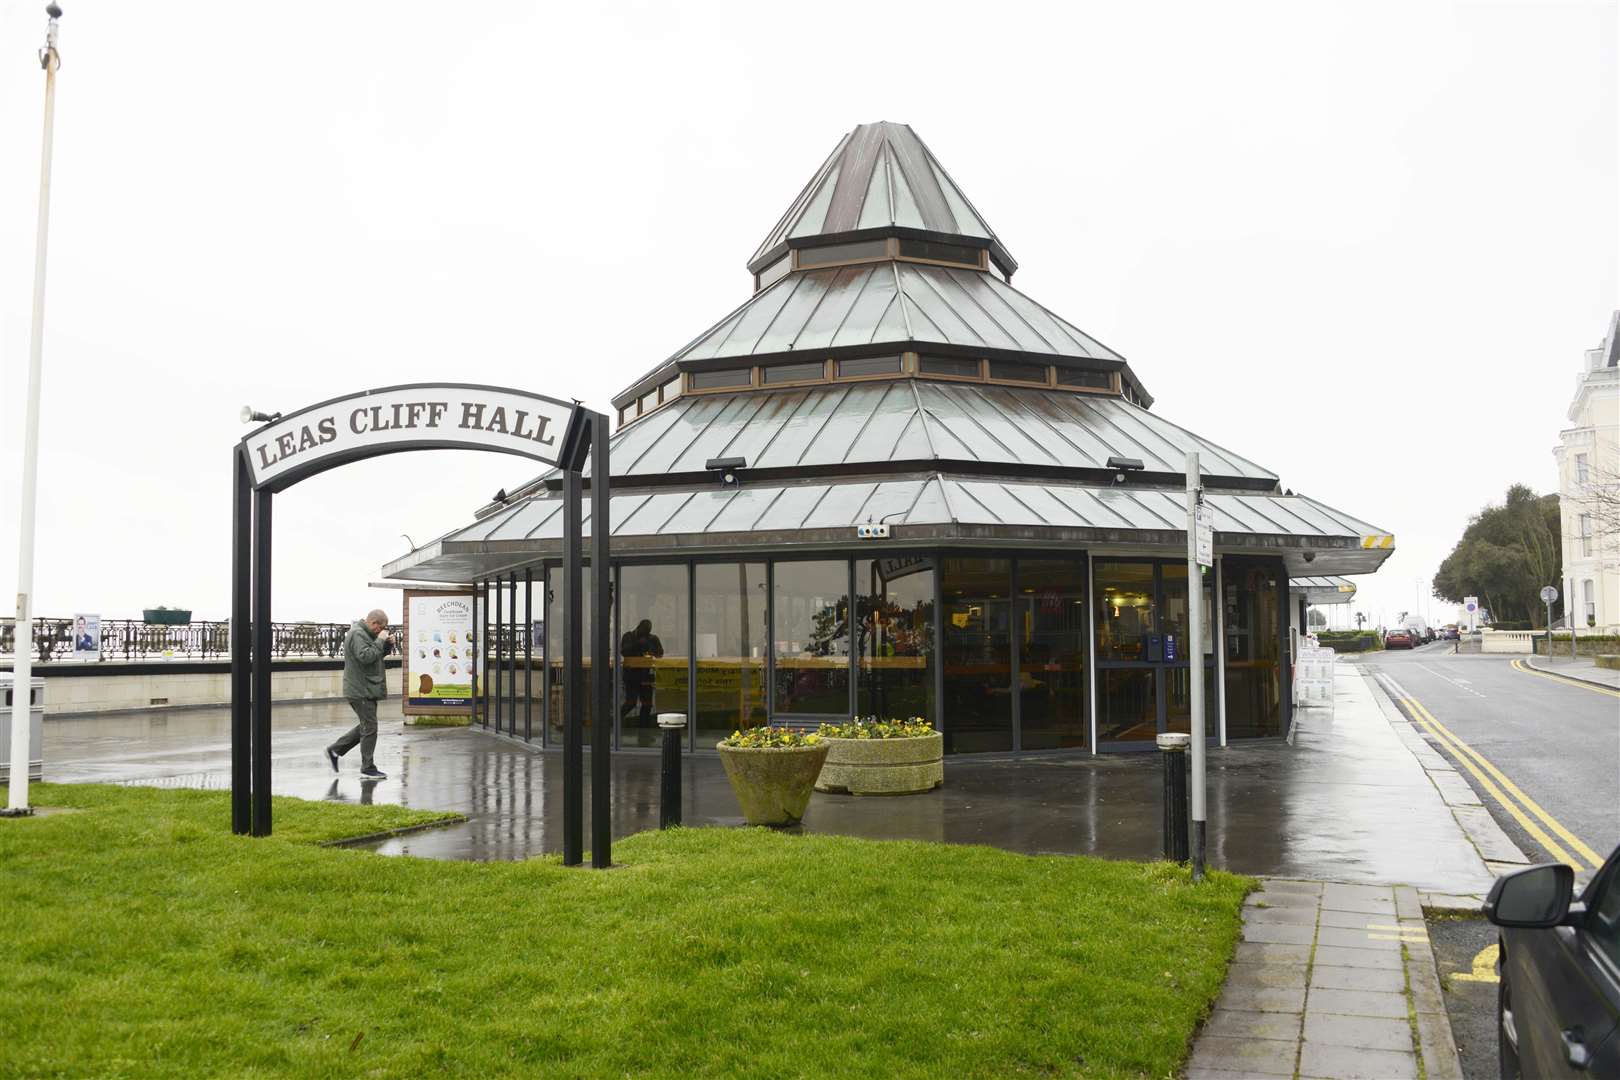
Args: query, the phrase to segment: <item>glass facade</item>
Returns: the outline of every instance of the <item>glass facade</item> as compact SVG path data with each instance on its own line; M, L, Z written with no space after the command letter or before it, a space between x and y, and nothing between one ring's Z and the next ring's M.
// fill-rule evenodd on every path
M849 562L841 560L774 563L772 619L775 676L772 703L773 715L848 716L850 709L850 677Z
M1100 559L1094 562L1093 577L1097 600L1096 620L1099 744L1123 748L1151 746L1159 732L1190 732L1192 660L1187 653L1190 625L1187 567L1184 560L1134 560ZM1205 685L1205 729L1208 739L1219 736L1219 705L1213 631L1213 574L1203 575L1202 656L1198 659Z
M545 581L545 619L547 672L546 689L547 702L545 739L548 744L561 745L563 732L563 609L563 588L561 571L554 566L548 570ZM588 565L582 574L584 597L581 607L582 652L585 671L582 693L586 739L594 718L590 692L592 606L590 602L591 573Z
M1018 563L1021 690L1019 724L1021 750L1083 748L1090 742L1086 690L1088 619L1084 560L1047 560L1019 559Z
M617 592L618 624L616 663L618 676L617 704L621 746L661 746L656 714L663 712L688 713L689 661L689 624L688 567L683 564L669 565L632 565L621 567Z
M766 723L766 655L769 639L765 563L699 563L694 566L695 717L696 747L707 750L736 730Z
M941 589L944 734L947 753L1013 750L1012 695L1011 560L953 558L942 560Z
M881 557L735 562L625 563L616 570L612 656L618 746L654 748L662 742L655 720L660 712L689 713L690 749L708 749L734 730L775 720L808 724L849 716L922 717L944 732L949 753L1148 749L1159 732L1190 730L1191 678L1202 669L1207 733L1217 737L1223 696L1230 739L1285 735L1289 693L1282 561L1276 557L1224 557L1217 624L1213 573L1204 575L1203 657L1190 664L1188 578L1181 559L972 556L921 551ZM535 711L532 738L556 746L562 737L562 624L559 570L535 580L536 615L545 610L545 698ZM521 736L521 659L515 686L501 688L518 701L501 728ZM507 591L501 617L520 619ZM585 614L586 666L591 664L588 608ZM1218 677L1218 654L1226 666L1224 686ZM587 680L586 725L593 723ZM538 656L533 692L541 693Z
M918 557L855 560L857 607L857 698L855 715L869 717L934 719L934 682L932 675L934 648L934 559Z
M1279 561L1225 556L1222 561L1222 629L1225 669L1225 695L1228 739L1280 736L1284 734L1283 643L1283 609L1286 581Z

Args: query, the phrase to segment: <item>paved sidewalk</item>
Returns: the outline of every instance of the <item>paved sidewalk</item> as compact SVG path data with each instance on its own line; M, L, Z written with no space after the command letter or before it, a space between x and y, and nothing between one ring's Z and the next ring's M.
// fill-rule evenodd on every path
M1620 690L1620 670L1604 668L1599 668L1591 657L1568 658L1560 657L1549 658L1541 655L1533 655L1525 658L1530 667L1551 674L1555 674L1611 689Z
M1272 878L1246 900L1242 938L1217 1007L1195 1042L1186 1080L1236 1080L1243 1077L1402 1080L1419 1077L1419 1060L1426 1080L1460 1080L1462 1075L1417 892L1409 886L1371 886Z

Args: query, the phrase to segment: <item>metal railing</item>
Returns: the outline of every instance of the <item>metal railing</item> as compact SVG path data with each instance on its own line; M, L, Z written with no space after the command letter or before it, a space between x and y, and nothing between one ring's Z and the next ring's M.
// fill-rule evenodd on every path
M147 623L140 620L104 620L100 622L100 661L109 662L180 659L227 660L230 653L230 622L197 621L171 625ZM352 624L296 622L272 622L272 650L275 657L340 659L344 638ZM74 654L74 619L33 619L33 654L37 663L71 660ZM15 619L0 620L0 656L15 656L17 634ZM401 634L402 628L394 625L394 633Z

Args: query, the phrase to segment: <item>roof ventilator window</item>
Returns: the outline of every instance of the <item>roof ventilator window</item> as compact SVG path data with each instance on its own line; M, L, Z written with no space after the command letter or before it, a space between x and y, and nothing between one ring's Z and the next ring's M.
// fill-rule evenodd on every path
M1046 365L1006 361L990 361L989 366L989 379L1046 385L1049 380L1049 371Z
M752 385L752 368L744 368L690 373L688 377L691 389L699 390L734 387L746 387Z
M802 268L886 257L888 253L887 240L878 239L799 249L797 253L798 266Z
M966 378L980 378L982 374L980 360L955 357L921 356L919 362L919 372L926 375L936 375Z
M762 367L762 380L765 385L775 385L794 382L817 381L825 379L825 364L820 361L806 362Z

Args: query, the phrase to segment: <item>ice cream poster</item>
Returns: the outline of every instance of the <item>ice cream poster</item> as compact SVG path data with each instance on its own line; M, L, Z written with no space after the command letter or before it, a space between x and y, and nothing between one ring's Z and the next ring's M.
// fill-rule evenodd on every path
M407 591L403 669L405 712L414 713L449 711L470 707L477 676L477 642L475 636L473 596L469 594Z

